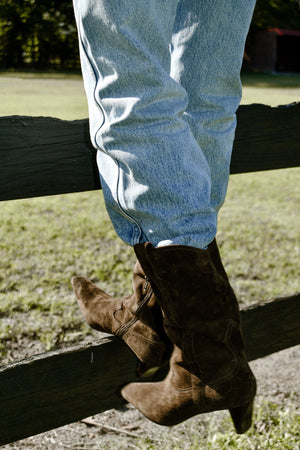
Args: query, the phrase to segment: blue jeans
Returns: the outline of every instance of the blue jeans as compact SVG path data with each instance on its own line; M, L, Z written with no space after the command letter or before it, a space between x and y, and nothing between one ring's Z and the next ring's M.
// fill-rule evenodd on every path
M79 36L82 70L89 108L90 132L93 145L98 149L97 160L107 210L118 236L130 245L150 241L154 246L176 244L205 248L215 237L217 229L217 214L226 196L232 147L236 124L236 113L241 97L240 73L245 41L256 0L73 0Z

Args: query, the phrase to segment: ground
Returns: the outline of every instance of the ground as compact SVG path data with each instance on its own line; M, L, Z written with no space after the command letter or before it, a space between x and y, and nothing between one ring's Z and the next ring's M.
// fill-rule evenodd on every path
M190 448L191 447L183 447L184 440L176 447L174 440L176 433L184 433L193 419L182 425L169 429L153 424L132 407L128 405L121 410L110 410L81 422L75 423L11 444L3 446L3 450L14 449L41 449L45 450L78 449L154 448L154 446L166 448ZM290 403L299 404L300 396L300 345L251 362L250 364L257 378L258 384L257 396L285 406ZM201 421L201 426L210 426L211 414L207 414L199 417ZM148 439L148 447L140 447L138 441L139 437ZM226 413L212 413L216 416Z

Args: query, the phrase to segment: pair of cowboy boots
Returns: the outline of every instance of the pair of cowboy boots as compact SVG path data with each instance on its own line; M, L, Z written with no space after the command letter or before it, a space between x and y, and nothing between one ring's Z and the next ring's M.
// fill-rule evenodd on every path
M96 329L120 336L134 352L141 362L145 370L160 366L169 359L169 371L164 381L130 383L122 388L122 396L153 422L163 425L175 425L197 414L229 408L237 433L244 433L251 425L253 402L256 390L256 383L245 355L237 301L222 264L216 242L214 240L206 250L185 246L170 246L155 248L149 243L135 245L134 249L138 260L133 273L133 295L120 299L114 299L84 277L75 277L72 282L81 310L88 324Z

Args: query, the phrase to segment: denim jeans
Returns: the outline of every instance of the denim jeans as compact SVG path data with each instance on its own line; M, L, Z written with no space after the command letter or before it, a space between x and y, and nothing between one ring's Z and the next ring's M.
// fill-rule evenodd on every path
M79 36L80 53L84 83L88 101L91 139L97 150L97 160L106 207L117 234L130 245L150 241L154 246L176 244L205 248L215 237L217 229L217 214L226 196L232 147L236 124L236 113L241 97L240 72L246 38L256 0L73 0Z

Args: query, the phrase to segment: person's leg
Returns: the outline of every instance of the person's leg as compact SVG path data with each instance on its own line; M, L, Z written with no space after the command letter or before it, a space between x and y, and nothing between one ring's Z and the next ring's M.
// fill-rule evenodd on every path
M98 163L102 186L108 212L118 235L131 246L148 240L155 246L161 242L188 245L204 248L213 240L216 232L216 214L210 204L210 170L206 159L183 116L188 103L186 91L179 83L170 77L170 46L178 0L126 0L115 2L104 0L73 0L81 47L82 68L88 101L92 142L98 149Z
M182 173L176 173L180 162L179 150L187 134L195 149L197 145L185 122L179 118L186 104L186 93L169 75L170 67L170 54L169 47L178 0L138 0L109 1L105 0L74 0L74 9L78 30L83 77L88 101L91 138L93 144L98 150L98 162L102 186L108 211L117 232L124 241L131 245L144 240L151 240L154 244L168 236L168 218L173 230L179 210L178 202L184 206L183 191L175 191ZM133 295L121 298L112 298L93 283L82 277L76 277L71 281L81 310L88 324L98 330L112 333L122 338L133 351L146 368L160 366L166 359L172 347L163 329L162 314L151 286L138 261L133 272ZM206 175L203 185L210 185Z
M130 383L121 390L123 397L137 408L149 419L161 425L175 425L195 415L222 409L229 409L237 432L243 434L251 425L253 404L256 388L256 381L247 362L241 329L238 304L222 264L216 243L214 240L206 250L185 246L167 246L155 249L150 243L135 245L135 253L150 281L163 312L165 332L174 346L168 374L162 382Z
M230 161L236 123L235 113L239 105L241 97L241 91L240 72L243 58L245 42L256 0L239 1L235 0L181 0L178 5L178 9L172 39L171 76L184 87L188 95L188 104L183 114L209 165L211 172L211 206L217 211L224 202L229 176Z
M156 293L163 312L165 330L174 346L169 373L164 381L156 383L132 383L122 388L122 395L150 419L162 425L174 425L197 414L222 409L229 409L238 434L244 432L250 427L256 384L245 355L237 301L222 264L216 243L212 241L207 250L185 246L169 246L155 249L149 243L135 246L136 254ZM212 184L210 203L216 214L224 200L228 181L231 150L235 127L235 113L240 100L240 71L244 45L254 6L254 1L240 2L233 0L180 0L176 24L174 28L171 76L185 87L188 97L188 104L182 117L187 121L210 167Z
M155 245L166 240L176 245L154 249L151 244L135 246L138 259L145 275L149 280L165 316L165 330L174 346L169 375L163 383L129 385L122 393L148 417L161 423L173 424L201 412L230 407L238 432L242 432L250 425L255 383L244 354L236 300L229 284L216 250L211 243L206 251L191 247L206 247L213 239L216 229L216 209L211 206L210 168L184 116L188 101L185 89L168 75L169 56L166 50L173 19L171 14L165 22L165 8L171 2L141 2L136 5L128 1L118 3L118 7L126 4L126 14L119 20L112 20L112 7L104 2L81 4L81 8L75 9L82 45L82 59L86 64L85 80L89 101L93 141L99 149L99 164L103 188L110 215L117 231L125 241L132 244L148 240ZM153 39L145 40L144 32L137 28L136 20L144 18L143 29L161 32L151 35ZM95 43L95 33L103 39L102 52ZM111 52L117 44L117 52Z

